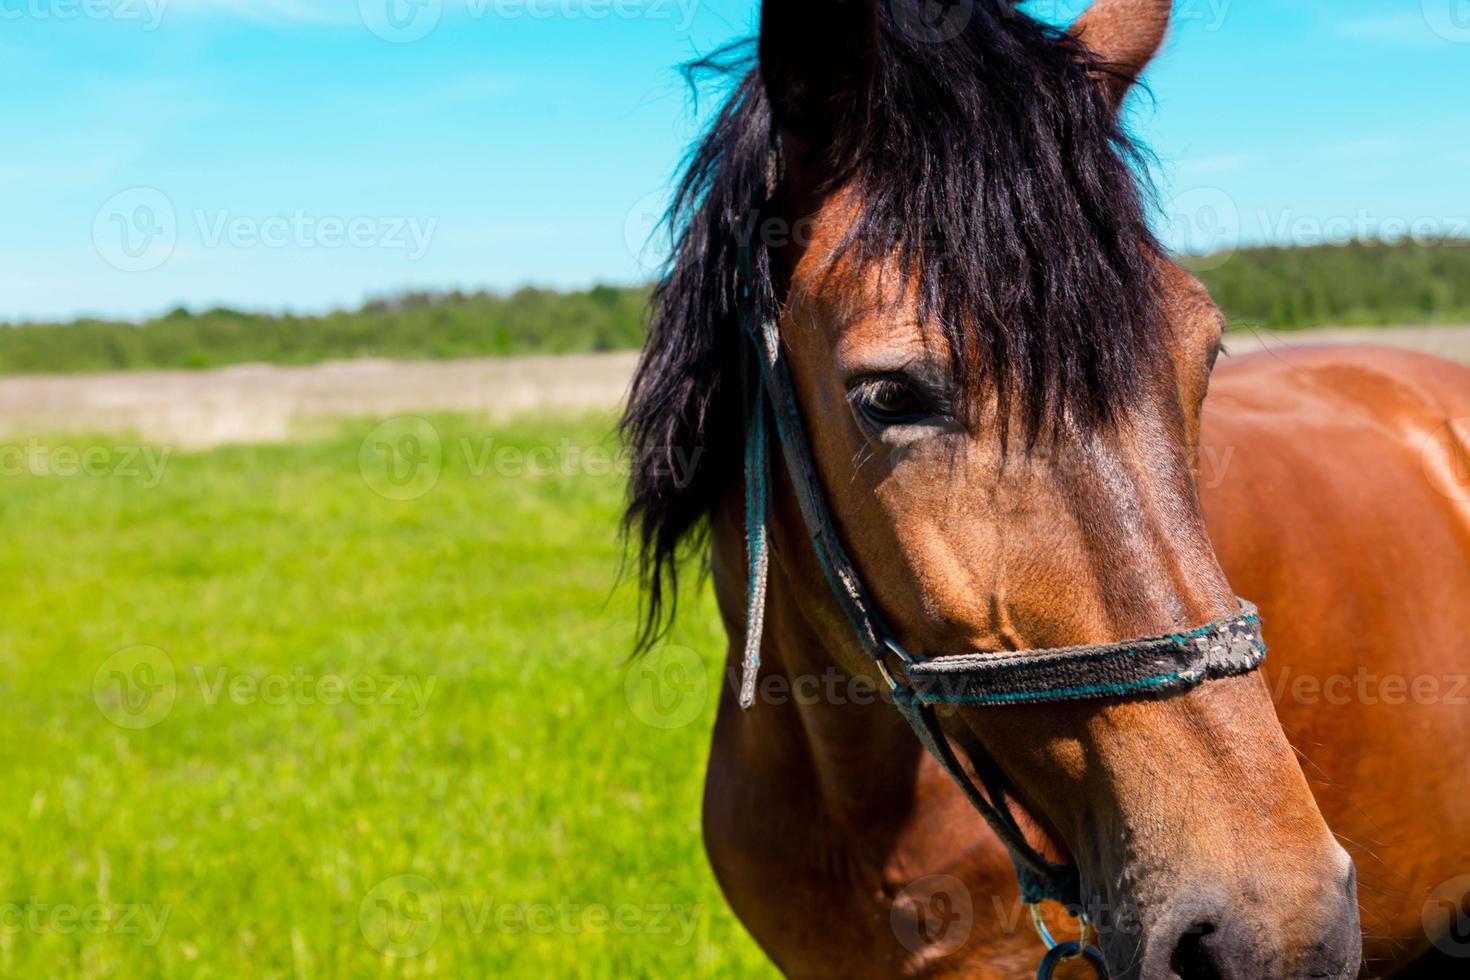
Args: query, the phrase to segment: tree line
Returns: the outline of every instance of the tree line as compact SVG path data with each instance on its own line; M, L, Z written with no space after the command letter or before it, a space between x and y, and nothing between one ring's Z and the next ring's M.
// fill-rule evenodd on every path
M298 364L364 357L422 359L631 350L641 345L650 288L601 285L573 293L528 287L505 295L489 292L410 293L371 301L359 308L309 316L245 312L221 307L194 313L183 308L142 322L87 319L55 324L18 324L0 327L0 374L20 374L174 368L207 368L247 362ZM1299 248L1261 247L1184 260L1205 282L1234 325L1289 330L1328 326L1470 323L1470 240L1453 239L1429 243L1360 242Z
M1470 239L1455 238L1432 242L1385 243L1372 240L1310 247L1260 247L1184 262L1200 267L1197 273L1234 324L1289 330L1325 326L1378 326L1470 323Z

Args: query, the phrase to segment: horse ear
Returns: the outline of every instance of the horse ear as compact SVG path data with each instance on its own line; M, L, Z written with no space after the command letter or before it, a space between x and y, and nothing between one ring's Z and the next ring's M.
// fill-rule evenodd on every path
M1114 108L1119 108L1139 75L1153 58L1164 40L1171 16L1172 0L1096 0L1074 23L1068 32L1082 42L1100 60L1107 71L1100 79Z
M872 92L879 43L877 0L763 0L759 49L761 73L776 125L817 150L825 150L841 127L859 122L866 112Z

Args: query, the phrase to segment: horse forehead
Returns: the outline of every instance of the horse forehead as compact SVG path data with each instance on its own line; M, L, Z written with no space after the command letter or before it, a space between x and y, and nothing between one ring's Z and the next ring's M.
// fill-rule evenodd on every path
M836 352L854 355L873 348L911 348L917 354L939 339L938 332L921 328L918 311L918 281L913 275L905 277L895 262L865 261L852 252L841 254L827 253L825 259L813 258L811 268L801 269L793 280L791 318L811 324ZM808 249L807 256L814 256L816 248Z

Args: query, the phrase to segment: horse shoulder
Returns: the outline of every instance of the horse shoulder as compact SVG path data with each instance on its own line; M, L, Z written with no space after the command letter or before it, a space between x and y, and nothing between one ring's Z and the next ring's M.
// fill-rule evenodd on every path
M1222 565L1236 590L1261 606L1270 652L1262 673L1324 813L1358 863L1367 955L1398 963L1426 945L1418 916L1426 894L1470 864L1470 773L1452 747L1470 740L1470 483L1470 370L1422 354L1365 348L1321 348L1251 355L1221 369L1214 379L1202 426L1200 484L1206 518Z

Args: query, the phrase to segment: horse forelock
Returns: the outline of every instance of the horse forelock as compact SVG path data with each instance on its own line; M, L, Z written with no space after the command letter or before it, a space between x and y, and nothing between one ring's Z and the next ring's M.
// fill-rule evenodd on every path
M939 332L951 352L959 391L992 393L1013 408L1026 440L1033 441L1063 422L1108 426L1139 395L1161 353L1159 299L1154 270L1160 248L1149 227L1145 160L1095 77L1100 67L1078 42L996 0L980 0L961 35L940 44L914 36L884 7L876 93L864 125L842 129L826 157L843 163L830 182L851 188L860 203L837 260L891 265L909 282L920 323ZM739 478L744 416L749 396L741 371L742 314L774 318L780 311L770 252L755 222L770 215L767 199L772 132L771 111L747 43L729 47L688 67L691 78L713 71L737 79L734 90L687 161L666 221L674 245L666 273L654 292L649 333L621 428L636 458L626 516L648 597L644 643L668 620L680 546L697 542L706 519ZM704 449L697 471L676 482L664 457ZM743 243L750 243L751 282L741 274Z

